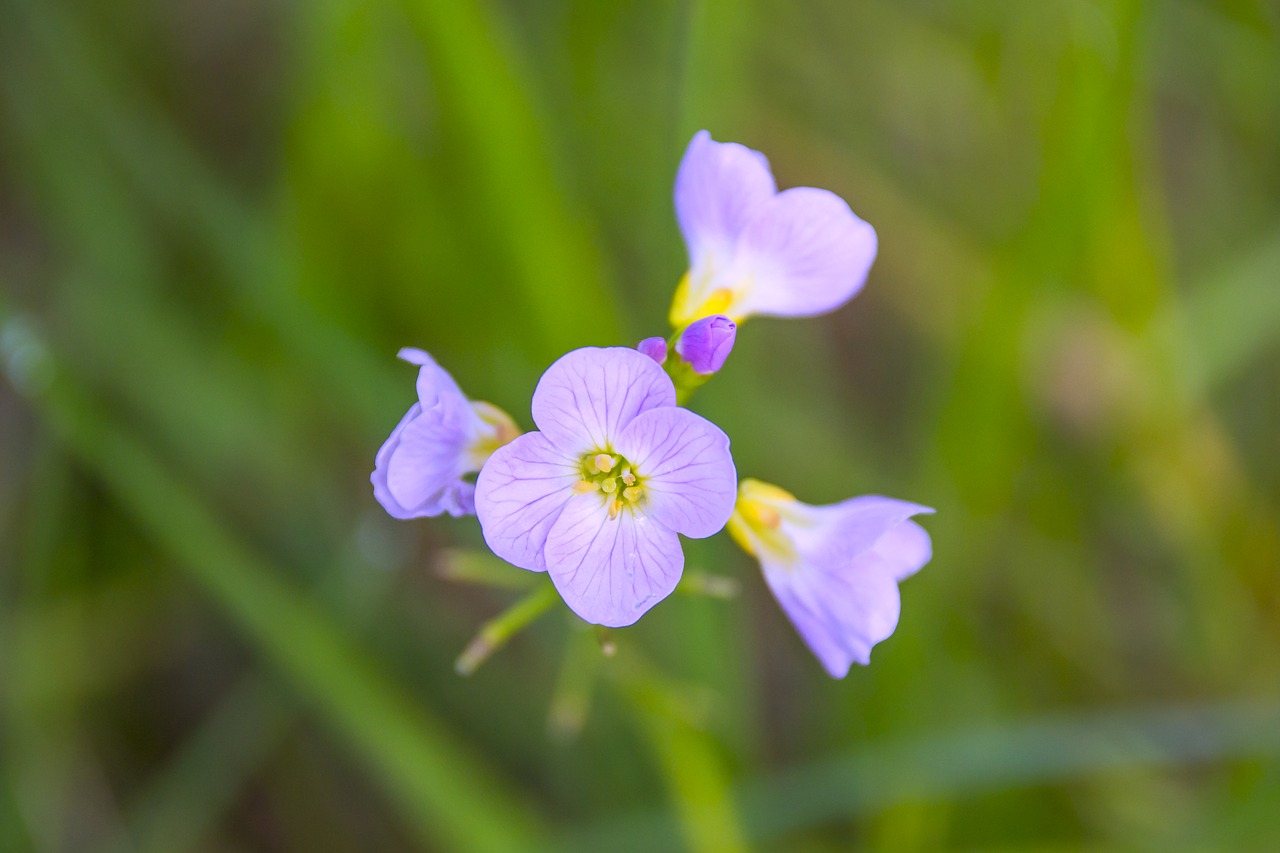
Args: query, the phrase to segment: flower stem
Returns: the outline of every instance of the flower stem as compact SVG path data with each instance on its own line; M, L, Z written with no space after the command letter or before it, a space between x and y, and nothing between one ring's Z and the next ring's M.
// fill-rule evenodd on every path
M522 571L512 571L512 566L489 552L466 548L445 548L438 551L434 566L436 575L442 579L455 582L475 584L495 588L522 592L531 590L545 580L537 573Z
M459 675L469 676L496 651L506 644L509 639L530 624L553 605L558 598L554 586L549 582L545 582L497 616L484 624L479 632L458 657L455 663L455 668Z
M565 743L576 738L582 730L590 710L592 694L596 684L603 659L595 631L584 623L579 623L570 631L561 669L548 710L547 728L552 737Z
M682 332L677 331L668 342L668 357L664 366L675 387L677 396L677 405L685 405L696 390L709 379L711 375L702 375L695 372L690 364L682 359L677 353L675 348Z
M736 579L722 575L696 572L686 572L677 587L677 592L687 595L708 597L720 599L733 599L740 593L740 585Z

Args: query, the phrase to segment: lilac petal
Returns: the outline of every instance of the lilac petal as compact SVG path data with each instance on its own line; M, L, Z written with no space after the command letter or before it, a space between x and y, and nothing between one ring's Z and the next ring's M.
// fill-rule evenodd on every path
M862 496L829 506L809 506L795 502L777 506L781 520L780 532L791 544L791 550L760 548L758 553L769 586L807 644L834 677L843 677L852 663L868 664L872 647L893 634L901 611L897 582L918 570L932 556L929 535L909 517L933 510L917 504L879 496Z
M386 467L386 483L391 496L404 507L426 506L435 507L440 494L450 482L461 477L462 436L453 433L442 425L431 421L428 415L420 415L404 425L399 436L399 444L391 454Z
M853 558L839 571L826 571L811 565L780 567L768 561L763 563L766 581L798 632L832 677L844 678L853 662L868 665L872 647L892 634L899 620L900 600L896 582L889 569L874 551Z
M473 430L480 425L472 422L478 421L471 410L470 402L450 374L438 365L429 354L417 348L402 348L396 356L402 360L420 366L416 387L419 401L425 410L439 409L438 418L452 420Z
M679 167L675 188L675 204L678 221L689 250L693 278L698 279L704 266L727 260L737 237L758 210L774 196L776 189L765 155L736 143L717 143L706 130L698 132L690 143Z
M932 546L929 534L917 523L908 520L902 522L883 535L874 546L876 552L893 573L895 580L900 581L912 575L929 562L932 556Z
M796 543L797 550L810 562L826 567L842 565L848 558L877 548L883 538L911 516L934 512L931 508L905 501L874 495L853 498L834 505L807 508L806 514L819 523L791 525L784 521L787 531ZM918 541L915 550L907 549L894 563L910 562L920 556ZM906 574L909 574L927 562L927 557ZM895 538L886 545L891 548L898 542ZM925 538L925 543L928 547L928 535L921 531Z
M375 497L388 513L397 519L407 519L429 514L421 511L421 507L412 503L407 508L393 495L387 482L389 465L391 460L400 446L402 434L407 425L419 417L421 413L421 406L415 403L404 416L378 451L375 458L375 468L371 475L371 479Z
M476 464L468 459L467 450L490 429L478 416L451 376L421 350L406 347L399 352L399 357L420 367L417 383L419 402L412 407L379 450L371 478L376 498L393 517L404 519L448 513L457 516L473 513L473 487L461 479Z
M440 499L440 505L445 512L455 517L459 517L475 514L475 484L461 480L456 480L449 484L442 493Z
M475 506L486 543L497 556L521 568L544 572L548 568L543 554L548 533L566 503L573 495L572 487L581 477L580 466L552 444L544 435L535 432L523 435L493 452L478 475L474 496Z
M640 413L656 407L674 406L676 401L674 386L664 370L649 357L633 349L622 347L600 348L589 347L571 351L550 366L539 382L532 398L532 416L539 429L558 447L571 454L608 450L621 429Z
M397 358L412 364L418 365L435 364L434 359L427 353L419 348L411 347L403 347L397 353Z
M855 295L862 288L878 249L874 228L856 216L842 199L827 190L802 187L785 190L773 198L745 227L735 248L733 270L725 278L750 282L734 309L735 315L760 314L780 316L812 316L836 309Z
M424 412L420 404L415 404L404 417L378 452L371 478L376 498L389 514L400 519L440 515L445 512L455 516L469 514L472 510L469 486L460 480L465 470L462 448L467 436L434 419L431 412Z
M647 515L668 528L692 538L709 537L722 528L732 514L737 492L737 478L727 436L711 422L683 408L669 407L649 411L635 417L615 441L615 449L631 463L642 478L644 509Z
M609 518L606 500L599 492L575 496L566 504L547 537L546 564L552 580L568 606L584 620L609 627L623 627L633 624L649 609L673 591L682 573L684 560L677 534L642 512L625 509L615 518Z

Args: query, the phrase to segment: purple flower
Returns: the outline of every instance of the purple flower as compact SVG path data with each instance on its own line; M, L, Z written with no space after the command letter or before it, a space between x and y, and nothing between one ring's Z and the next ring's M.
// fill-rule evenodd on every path
M725 314L739 322L752 314L792 317L822 314L839 307L860 291L877 252L875 229L855 215L841 198L826 190L801 187L778 192L764 155L736 143L716 143L705 130L695 134L680 165L675 186L675 209L689 252L690 268L677 291L670 318L677 330L710 314Z
M736 324L724 315L712 315L693 322L682 333L675 346L676 351L680 357L690 364L694 372L704 376L714 374L721 369L732 349L736 338Z
M532 397L532 416L540 431L525 434L493 454L478 476L475 501L485 540L496 555L523 569L548 572L567 605L586 621L613 627L630 625L673 590L683 570L683 555L677 534L702 539L721 530L734 509L736 474L725 433L700 416L676 406L673 382L651 358L630 348L582 348L564 355L545 372Z
M767 582L786 615L832 677L844 678L853 662L868 665L871 647L892 635L899 618L900 601L897 584L924 566L932 556L930 536L909 517L934 511L924 506L878 496L862 496L829 506L806 506L778 487L747 478L742 483L729 531L743 548L759 558Z
M400 359L421 366L417 381L418 402L412 406L377 453L371 480L376 498L388 513L399 519L439 515L446 512L455 517L474 513L474 484L464 481L467 474L479 471L491 453L520 434L508 414L488 403L468 401L450 375L421 350L406 348L397 353Z
M667 343L665 339L661 337L651 337L643 340L638 343L636 349L640 352L654 360L657 364L661 365L665 363L668 353Z

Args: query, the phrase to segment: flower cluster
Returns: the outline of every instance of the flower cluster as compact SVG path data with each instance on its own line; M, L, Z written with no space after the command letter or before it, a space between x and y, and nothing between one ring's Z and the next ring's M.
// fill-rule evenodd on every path
M630 625L675 589L685 566L679 537L708 538L723 529L760 562L766 582L797 631L833 677L844 677L853 662L868 664L871 648L894 632L899 614L898 582L920 569L931 557L930 537L911 517L933 511L917 504L867 495L828 506L808 506L777 486L738 477L725 432L682 404L726 364L740 324L750 316L806 317L837 309L861 290L877 251L876 232L832 192L806 187L778 191L764 155L739 144L715 142L704 130L693 138L679 167L675 190L676 215L689 252L690 268L678 286L670 314L674 336L647 338L635 347L577 348L548 367L532 394L531 415L537 431L521 434L512 418L491 404L469 401L447 373L421 350L403 349L399 357L420 366L416 402L378 452L372 479L376 499L395 518L475 514L493 554L522 569L547 573L563 601L584 621L613 628Z

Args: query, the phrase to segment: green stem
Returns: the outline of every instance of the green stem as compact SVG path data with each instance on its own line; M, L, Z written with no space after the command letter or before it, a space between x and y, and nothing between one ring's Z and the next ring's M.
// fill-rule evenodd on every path
M581 731L589 714L593 689L597 681L603 656L595 633L584 624L580 624L570 631L559 675L549 706L547 724L550 735L563 743L576 738Z
M737 597L740 592L740 585L736 579L722 575L709 574L704 572L694 571L686 571L678 585L676 591L681 594L695 596L703 596L719 599L731 599Z
M549 609L559 599L554 587L548 580L511 606L501 614L485 623L478 634L457 658L454 669L462 676L470 675L494 652L506 644L508 640Z

